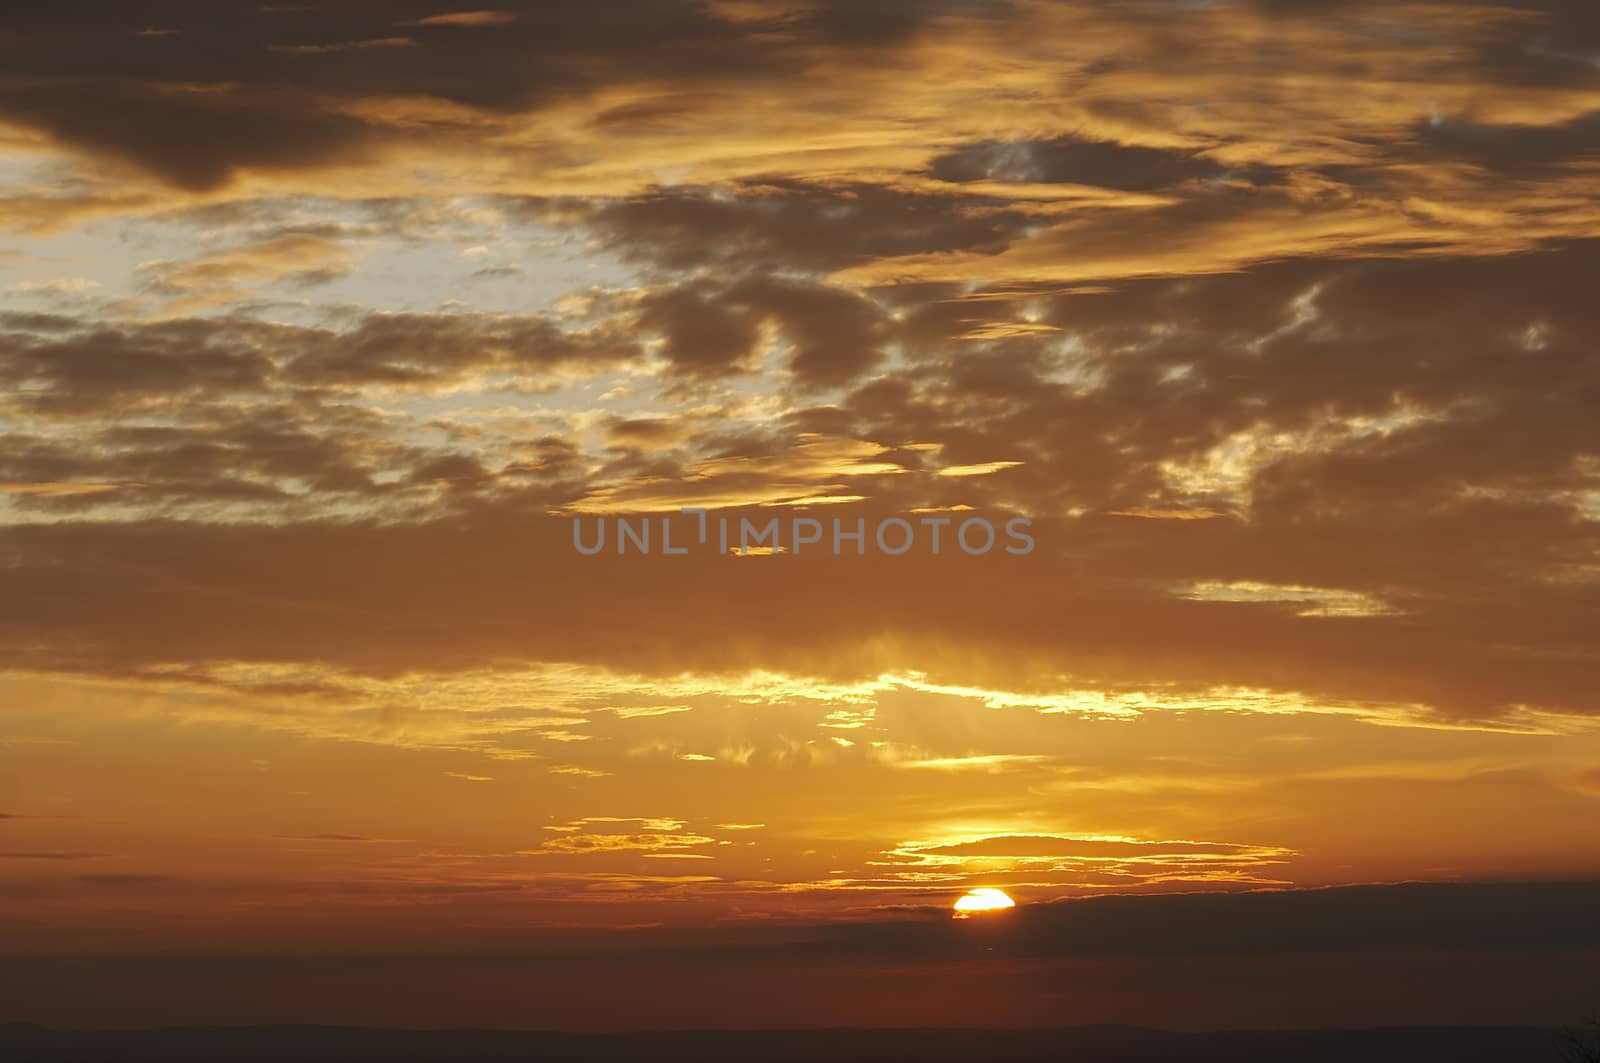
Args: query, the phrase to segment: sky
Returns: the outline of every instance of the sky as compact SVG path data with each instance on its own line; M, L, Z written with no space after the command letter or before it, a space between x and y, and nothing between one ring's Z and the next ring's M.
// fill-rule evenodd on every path
M1581 1019L1600 926L1600 352L1600 13L1588 0L1390 3L1313 0L632 0L618 4L63 0L9 5L0 19L0 981L0 1018L92 1025L276 1021L591 1028L1132 1022L1180 1028ZM779 548L721 550L715 529L778 520ZM952 904L970 888L1004 889L1011 913L951 921ZM956 532L972 520L1000 530L994 549L970 552ZM618 522L654 529L654 552L626 548ZM887 526L912 533L903 554L873 536Z

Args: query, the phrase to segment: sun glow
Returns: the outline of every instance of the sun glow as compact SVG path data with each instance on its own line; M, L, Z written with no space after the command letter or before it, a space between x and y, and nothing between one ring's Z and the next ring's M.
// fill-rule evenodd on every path
M991 913L1015 908L1015 902L1003 891L993 888L974 888L955 901L953 917L959 919L969 918L976 914Z

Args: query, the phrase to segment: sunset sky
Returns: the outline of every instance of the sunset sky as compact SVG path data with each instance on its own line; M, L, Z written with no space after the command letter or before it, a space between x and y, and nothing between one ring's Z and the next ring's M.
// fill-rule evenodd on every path
M1599 1006L1600 752L1600 8L1587 0L1361 4L1310 0L653 0L505 3L14 0L0 14L0 974L0 1018L70 1023L297 1021L548 1026L1133 1022L1175 1026L1574 1020ZM1034 551L1003 553L580 555L571 526L688 508L735 520L1030 519ZM973 887L1004 889L1019 906L975 929L948 916Z

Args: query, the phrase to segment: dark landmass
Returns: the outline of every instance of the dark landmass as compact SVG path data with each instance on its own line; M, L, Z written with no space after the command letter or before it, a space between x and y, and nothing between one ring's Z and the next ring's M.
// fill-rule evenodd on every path
M417 1031L314 1026L190 1027L129 1031L73 1031L26 1025L0 1025L0 1057L11 1062L50 1061L138 1063L264 1061L283 1063L512 1060L634 1060L683 1059L721 1061L959 1061L1064 1060L1076 1063L1123 1063L1145 1061L1273 1061L1277 1063L1430 1063L1534 1063L1559 1061L1563 1031L1528 1027L1469 1027L1179 1033L1128 1026L1090 1026L1056 1030L836 1030L598 1034L464 1030Z

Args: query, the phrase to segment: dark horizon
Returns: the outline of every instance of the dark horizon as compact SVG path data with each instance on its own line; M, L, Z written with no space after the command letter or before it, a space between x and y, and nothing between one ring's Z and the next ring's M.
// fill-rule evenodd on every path
M1332 1063L1398 1063L1447 1058L1457 1063L1563 1063L1596 1042L1593 1035L1571 1030L1518 1027L1403 1028L1185 1033L1112 1025L1044 1030L979 1030L963 1029L704 1031L619 1034L302 1027L185 1028L109 1033L0 1026L0 1048L23 1054L11 1057L41 1062L72 1059L85 1063L177 1063L190 1060L254 1060L313 1059L327 1063L382 1063L411 1060L632 1060L641 1058L800 1061L925 1061L929 1063L987 1063L1070 1058L1078 1063L1153 1063L1189 1061Z
M1580 1026L1600 1003L1592 973L1600 948L1600 880L1541 883L1417 883L1286 891L1118 896L1038 904L963 921L932 907L851 920L484 935L458 930L430 940L371 942L360 951L333 951L318 942L313 924L283 922L275 948L242 951L238 942L170 942L156 955L136 945L120 953L84 942L73 952L0 956L1 1015L58 1026L137 1027L205 1023L468 1027L604 1032L682 1029L972 1026L989 1028L1060 1027L1107 1021L1188 1031L1425 1025Z

